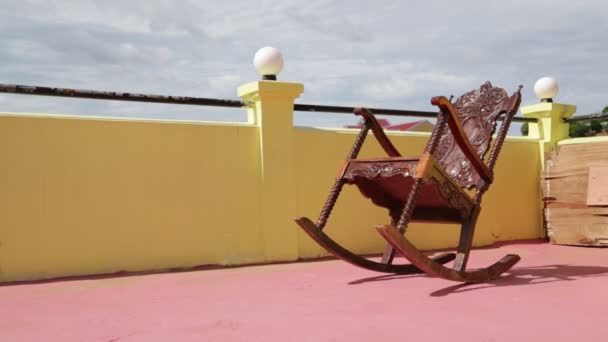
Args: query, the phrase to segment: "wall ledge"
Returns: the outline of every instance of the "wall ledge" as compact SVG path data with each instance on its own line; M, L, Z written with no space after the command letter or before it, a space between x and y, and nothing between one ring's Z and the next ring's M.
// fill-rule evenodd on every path
M128 117L112 116L103 116L68 114L42 113L7 112L0 112L0 117L15 117L38 118L60 119L69 120L82 120L99 121L122 122L156 123L161 124L173 124L196 125L230 126L242 126L253 127L254 125L246 122L216 121L183 120L156 119Z

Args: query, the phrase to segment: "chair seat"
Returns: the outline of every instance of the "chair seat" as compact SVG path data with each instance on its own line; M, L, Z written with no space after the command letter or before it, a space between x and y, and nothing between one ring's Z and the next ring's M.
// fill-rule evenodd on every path
M374 204L389 209L392 218L396 221L399 217L415 180L414 176L420 157L392 157L377 159L352 159L344 167L341 176L347 184L355 184L364 196L371 199ZM471 197L447 177L436 177L425 182L421 189L412 217L412 221L438 221L446 223L462 223L464 219L468 218L474 205Z

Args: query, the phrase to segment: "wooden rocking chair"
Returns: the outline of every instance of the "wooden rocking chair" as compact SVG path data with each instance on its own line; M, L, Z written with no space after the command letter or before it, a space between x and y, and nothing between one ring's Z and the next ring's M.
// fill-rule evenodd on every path
M316 223L305 217L297 218L296 222L313 239L332 254L354 265L380 272L403 274L423 273L461 282L482 282L497 278L520 260L518 255L508 255L489 267L471 271L466 270L476 222L480 211L482 197L493 181L493 169L513 117L517 111L521 101L520 87L510 98L503 89L492 86L489 81L479 88L464 94L453 103L445 97L435 97L430 100L432 104L439 107L437 121L422 157L402 157L386 135L371 112L364 108L357 108L354 113L363 117L364 124L342 168ZM344 184L356 184L362 194L371 199L374 204L389 209L392 224L378 226L377 231L389 242L382 258L379 262L355 254L343 247L322 231ZM404 237L407 226L412 221L461 224L460 240L456 253L447 253L430 259ZM389 158L367 159L356 159L370 129ZM486 164L483 160L490 146L498 118L503 120ZM412 264L393 264L396 251ZM442 265L455 259L453 269ZM464 190L474 188L475 192L472 197Z

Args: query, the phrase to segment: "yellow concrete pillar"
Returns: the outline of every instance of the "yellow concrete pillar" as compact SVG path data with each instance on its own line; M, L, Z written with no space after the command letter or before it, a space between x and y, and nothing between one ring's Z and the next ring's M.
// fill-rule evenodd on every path
M297 260L298 253L297 227L293 220L296 215L295 190L295 167L293 151L294 138L293 119L293 113L294 101L304 90L303 84L272 81L259 81L246 84L238 88L238 95L249 104L247 108L250 121L259 127L259 141L261 160L261 191L260 198L261 214L259 223L262 227L265 255L266 261L274 261Z
M535 104L519 108L525 117L538 119L537 123L529 123L529 136L534 137L539 139L542 166L544 170L544 163L546 154L550 152L557 146L557 142L563 139L568 138L569 134L569 124L562 120L572 116L576 111L576 106L572 105L562 104L550 102L542 102Z
M542 175L545 169L545 162L547 155L557 147L557 142L561 140L569 137L569 124L563 121L564 118L570 117L576 112L576 106L549 102L541 102L536 104L522 107L519 108L525 117L538 119L536 123L529 123L529 127L528 136L539 139L539 149L541 165L539 179L542 180ZM544 217L544 201L541 196L540 202L541 214L541 221L539 225L542 229L540 233L541 238L546 236Z

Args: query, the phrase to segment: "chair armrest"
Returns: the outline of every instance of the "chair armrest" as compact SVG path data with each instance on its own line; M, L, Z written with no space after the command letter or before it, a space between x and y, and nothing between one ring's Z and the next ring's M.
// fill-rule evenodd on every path
M382 128L372 113L368 109L359 107L360 108L355 108L354 113L356 115L362 116L364 120L364 125L370 129L371 129L374 135L385 152L391 157L400 157L401 155L388 138L384 132Z
M486 182L491 183L493 179L493 175L489 168L482 161L475 150L471 145L465 133L460 119L456 110L448 99L442 96L438 97L433 97L431 100L431 104L439 107L442 113L446 118L448 122L448 126L454 136L455 140L464 154L478 173Z

